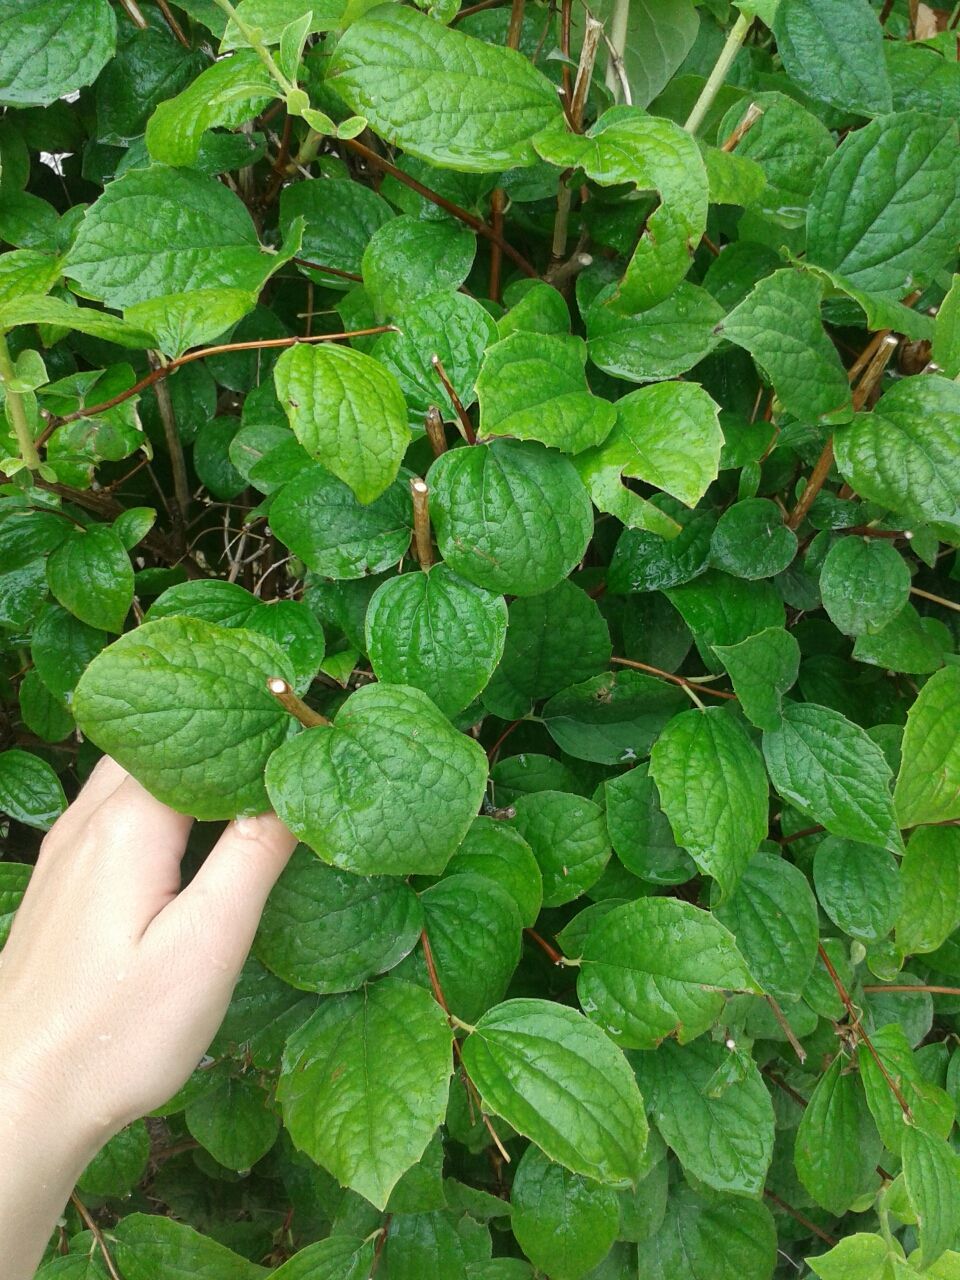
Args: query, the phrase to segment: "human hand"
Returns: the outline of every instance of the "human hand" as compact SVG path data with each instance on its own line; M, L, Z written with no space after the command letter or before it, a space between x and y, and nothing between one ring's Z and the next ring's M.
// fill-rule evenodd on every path
M28 1126L41 1125L84 1161L125 1124L162 1104L183 1084L214 1037L251 944L265 900L295 846L295 840L273 814L231 822L189 886L180 893L180 866L192 820L162 805L110 758L102 759L78 797L46 836L35 870L0 959L0 1075L6 1096L20 1096Z

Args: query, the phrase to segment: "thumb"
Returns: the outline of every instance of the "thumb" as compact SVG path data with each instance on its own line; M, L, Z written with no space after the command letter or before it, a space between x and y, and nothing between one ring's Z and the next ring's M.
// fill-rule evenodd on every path
M229 824L191 882L161 914L168 928L187 931L187 936L204 935L209 942L215 942L215 952L221 964L239 971L249 951L268 895L287 863L297 843L296 839L272 812L253 817L238 818Z

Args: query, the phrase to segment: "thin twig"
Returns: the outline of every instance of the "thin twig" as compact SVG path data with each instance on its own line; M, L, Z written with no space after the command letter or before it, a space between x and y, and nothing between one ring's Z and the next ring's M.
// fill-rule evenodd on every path
M75 1192L71 1192L70 1199L87 1228L91 1233L100 1251L111 1280L123 1280L109 1251L100 1228L86 1206Z
M741 120L720 146L720 150L727 153L732 152L743 138L753 127L763 115L763 109L755 103L751 103Z
M173 522L183 528L188 517L191 501L190 487L185 459L168 386L165 381L159 379L155 385L155 392L159 414L163 428L166 445L170 459L174 485L174 493L179 519ZM155 364L155 368L163 368L162 362L158 357L151 360Z
M557 966L564 966L566 962L565 957L535 930L527 926L524 930L525 935L539 947L546 955L552 963Z
M354 282L362 282L363 278L361 274L338 268L299 257L293 257L293 263L326 274Z
M504 742L523 721L519 719L512 722L507 726L487 752L488 762L492 764Z
M428 501L429 497L429 487L420 477L411 478L410 485L413 508L413 527L416 555L422 569L428 570L434 562Z
M960 604L943 597L916 587L910 587L910 593L946 608L955 611L960 612Z
M296 695L288 682L283 677L270 677L267 681L267 688L281 706L299 721L306 728L328 726L332 723L328 718L310 708L305 702Z
M438 407L434 405L428 409L424 419L425 432L429 440L435 457L439 457L446 451L447 447L442 418Z
M805 1062L807 1055L795 1034L779 1004L773 996L766 994L765 998L775 1018L795 1053L801 1065Z
M646 672L685 688L693 687L697 691L719 698L729 700L737 700L736 694L726 691L713 689L697 681L659 669L654 666L630 659L613 656L611 662L620 665Z
M899 993L923 993L960 996L960 987L955 987L926 984L872 984L861 987L865 994L873 994L886 992Z
M821 825L814 825L802 829L787 835L783 835L776 840L782 846L789 844L806 837L822 832L825 828Z
M190 49L190 42L180 26L176 18L173 14L166 0L156 0L158 6L167 24L177 40L186 48Z
M831 1247L838 1245L838 1240L824 1231L803 1214L770 1190L765 1188L764 1195L785 1212Z
M135 26L142 30L147 29L149 25L138 5L137 0L119 0L122 7Z
M438 355L434 353L431 357L431 364L448 395L458 418L463 436L467 443L471 445L476 444L476 433L465 408L451 382Z

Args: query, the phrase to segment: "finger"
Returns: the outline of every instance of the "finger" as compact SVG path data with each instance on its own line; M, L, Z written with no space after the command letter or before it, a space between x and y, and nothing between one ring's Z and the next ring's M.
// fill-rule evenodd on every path
M146 935L162 933L173 946L178 939L202 939L207 958L217 970L238 973L250 949L266 899L296 846L296 839L273 813L251 818L240 818L230 824L189 885L161 914Z

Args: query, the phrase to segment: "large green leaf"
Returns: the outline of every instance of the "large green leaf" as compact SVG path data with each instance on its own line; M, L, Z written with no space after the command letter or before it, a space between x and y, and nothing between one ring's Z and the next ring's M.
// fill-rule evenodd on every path
M691 136L672 121L648 115L636 107L617 107L603 114L585 136L549 130L535 140L541 157L558 166L581 167L589 178L605 186L628 182L659 193L662 201L649 217L615 296L620 306L629 311L643 311L666 299L685 276L705 229L708 204L708 179L698 146Z
M327 72L327 81L355 112L364 116L385 140L438 165L463 171L492 172L535 161L530 137L559 118L560 110L553 86L523 56L509 49L495 48L451 28L443 28L421 13L393 5L382 5L351 25L339 44Z
M60 326L129 348L140 348L153 345L156 339L152 330L143 329L114 315L91 308L72 305L61 299L32 293L28 289L0 304L0 328L6 329L20 325L35 324Z
M579 1280L605 1257L618 1234L620 1219L617 1195L612 1189L573 1172L550 1160L535 1146L531 1144L517 1167L511 1189L511 1227L521 1248L534 1265L557 1280Z
M945 1138L952 1128L955 1112L954 1100L941 1088L924 1077L920 1061L916 1056L902 1027L895 1022L873 1029L871 1036L872 1053L862 1043L858 1051L858 1062L865 1098L885 1147L896 1155L900 1155L907 1128L901 1106L889 1084L892 1080L910 1108L914 1122L932 1134Z
M582 339L568 335L553 335L516 331L487 349L476 385L480 408L480 430L483 435L532 439L574 455L603 442L617 419L618 407L590 393L584 373L588 349Z
M160 103L147 124L146 141L152 160L170 165L189 167L196 164L203 132L216 126L238 127L263 109L276 97L277 88L268 70L252 50L240 50L231 57L219 60L205 70L178 95Z
M876 634L902 610L908 599L910 586L910 573L906 562L893 545L883 539L850 537L839 538L828 552L821 571L820 589L824 607L834 625L848 635Z
M677 687L634 671L619 671L598 676L562 691L545 704L542 715L549 733L560 748L575 758L610 765L635 763L648 755L655 739L669 720L687 701Z
M573 684L589 679L608 668L611 652L609 630L595 601L569 580L563 580L549 591L537 596L519 597L511 603L503 657L483 695L484 706L505 720L525 716L535 703Z
M902 1270L895 1272L890 1270L890 1259L899 1255L890 1251L886 1242L881 1236L863 1233L856 1233L842 1239L828 1251L818 1256L806 1259L813 1272L823 1280L872 1280L876 1277L893 1280L912 1275Z
M115 50L117 21L108 0L3 0L0 4L0 105L18 107L45 106L93 82Z
M645 107L657 96L680 66L696 40L700 23L699 16L691 0L633 0L626 16L625 39L623 50L624 71L631 89L632 102ZM615 7L609 0L591 6L591 14L609 24Z
M903 898L898 863L886 849L830 835L818 845L813 864L814 883L820 904L832 921L845 933L864 942L877 942L890 931L898 917Z
M190 1226L161 1215L134 1213L125 1216L110 1232L110 1251L126 1280L155 1280L160 1274L172 1280L262 1280L269 1272L209 1237L199 1233Z
M803 994L816 962L818 937L817 904L806 877L794 866L778 855L760 851L751 859L734 893L714 911L714 916L733 934L739 951L746 961L750 972L766 991L778 999L797 999Z
M0 811L16 821L43 831L48 830L68 805L60 781L50 764L30 752L15 748L0 753Z
M366 1280L372 1265L376 1243L374 1239L366 1240L348 1235L335 1235L308 1245L290 1258L271 1274L274 1280Z
M960 676L960 668L951 665L936 673L927 681L909 712L902 747L902 761L895 792L897 817L902 826L948 821L960 816Z
M156 345L168 357L177 358L189 348L203 344L225 334L256 306L256 292L235 288L203 288L181 293L166 294L126 307L125 318L129 324L141 325L155 335Z
M777 7L773 25L779 54L791 79L813 97L847 111L870 115L891 109L892 101L883 55L882 30L868 0L788 0Z
M905 379L891 387L871 413L859 413L849 425L840 429L835 436L836 463L842 476L860 495L889 508L905 520L943 524L951 541L960 541L960 386L941 377L932 375L922 378Z
M453 220L427 221L405 214L391 220L375 231L364 251L361 266L366 295L373 304L375 318L380 319L395 315L417 305L423 296L457 289L469 274L476 250L476 238L468 228Z
M443 454L431 468L427 478L431 490L430 509L441 554L455 572L492 592L533 596L552 587L569 573L582 557L593 531L592 508L586 491L569 459L534 442L497 441L489 445L451 450Z
M628 314L605 304L602 293L585 313L590 360L599 368L616 376L636 382L649 382L682 374L703 359L721 340L715 328L724 317L724 309L705 289L683 281L670 296L650 309Z
M686 1171L715 1190L756 1196L762 1191L773 1154L774 1138L774 1110L770 1095L752 1058L744 1050L730 1049L726 1044L702 1039L686 1047L668 1040L654 1053L638 1054L633 1058L639 1082L655 1124L669 1147L676 1153ZM734 1059L737 1054L732 1080L722 1078Z
M78 529L54 551L47 561L47 580L53 594L59 602L82 621L93 627L110 632L121 632L133 600L134 588L134 574L127 551L114 529L105 525L95 525L85 529Z
M403 474L371 503L361 503L349 486L321 466L305 468L300 475L283 485L270 506L271 528L278 538L317 573L336 579L359 579L382 571L401 560L410 542L412 519L411 492Z
M285 237L298 217L305 220L300 252L303 260L358 275L361 270L363 253L373 234L393 217L393 211L383 198L363 184L336 177L301 181L285 186L280 195L280 225ZM312 272L304 267L309 275L327 288L338 287L340 279L328 272Z
M810 261L826 268L857 289L900 296L929 279L952 258L960 231L960 164L950 122L911 111L876 119L862 129L851 131L835 154L822 169L809 206L807 218L807 248ZM848 0L829 0L831 9L845 7Z
M328 1001L287 1041L277 1093L286 1126L297 1145L345 1185L352 1188L382 1209L401 1175L421 1157L445 1113L449 1080L452 1072L451 1033L442 1010L427 990L395 979L389 979Z
M180 811L208 820L261 811L269 807L262 774L268 757L287 735L290 718L266 688L269 677L294 678L288 658L274 641L249 630L223 628L190 617L173 617L147 623L117 640L90 664L75 690L72 709L84 734L127 769L161 801Z
M901 854L903 847L889 789L892 774L882 752L864 730L833 709L813 704L786 702L780 729L763 733L763 751L770 777L779 794L834 835L877 845Z
M502 820L481 816L475 820L447 868L447 876L465 873L487 879L506 891L516 903L524 926L531 927L539 916L543 895L543 877L531 847L517 831Z
M704 711L690 710L672 718L652 748L650 769L677 843L686 848L703 874L714 877L724 897L731 892L767 830L769 789L760 753L740 723L723 708L711 707Z
M504 600L458 577L446 564L437 564L427 572L416 572L389 579L378 588L369 602L365 623L367 650L377 679L422 689L445 715L453 716L474 700L487 684L503 652L507 629L507 610Z
M410 437L405 400L396 379L379 362L362 353L338 344L298 345L283 353L274 371L277 394L286 411L295 435L309 454L350 487L362 504L380 497L395 479Z
M742 1197L701 1194L686 1186L679 1186L671 1194L663 1224L658 1233L638 1246L640 1274L646 1280L723 1280L771 1280L777 1262L777 1231L769 1211L763 1203Z
M610 472L618 485L622 476L652 484L691 506L698 502L717 475L723 436L719 425L717 404L698 384L677 382L665 382L636 390L617 401L616 425L604 443L577 460L578 469L592 492L596 476ZM642 526L669 535L669 521L665 516L655 521L656 512L648 512ZM634 495L623 489L624 510ZM677 440L683 440L683 449L677 449Z
M960 1159L944 1137L927 1133L916 1125L908 1125L903 1136L903 1170L906 1190L918 1220L922 1267L927 1268L955 1243L960 1227Z
M487 777L486 756L477 742L456 731L421 690L377 683L357 690L342 707L332 726L313 728L285 743L269 760L266 777L270 800L287 826L333 866L364 875L440 874L469 828L483 797Z
M748 497L736 502L721 514L711 537L710 561L712 565L734 576L750 580L773 577L787 569L795 559L798 549L797 535L784 524L782 511L774 502L766 498Z
M280 1118L270 1106L268 1093L249 1076L227 1076L186 1108L184 1118L189 1132L218 1163L231 1170L248 1170L270 1150L276 1140L280 1127Z
M416 945L423 923L417 897L402 880L383 877L360 877L326 866L312 852L300 846L271 892L263 913L255 945L256 955L268 968L295 987L327 994L353 990L371 976L391 969Z
M651 1049L674 1034L682 1045L694 1039L715 1023L723 1011L726 993L737 990L757 991L756 985L736 947L733 936L709 914L685 902L666 898L644 898L613 908L592 926L585 940L577 988L582 1007L618 1043L628 1048Z
M895 927L897 945L907 954L923 953L935 950L960 926L960 828L931 826L918 828L911 836L901 866L903 902Z
M533 851L539 865L543 880L543 905L557 906L575 899L598 880L610 857L611 850L601 808L593 801L568 792L549 790L519 797L513 806L515 813L512 823Z
M676 845L668 820L662 811L656 786L644 765L637 765L626 772L605 782L603 791L606 808L606 821L611 843L621 863L636 876L655 884L678 884L688 882L696 873L696 866L685 850Z
M782 628L786 619L782 600L770 582L738 579L716 570L712 570L666 590L666 595L693 633L699 651L710 670L721 671L721 666L712 646L733 646L767 628Z
M251 217L239 198L220 183L193 170L156 165L148 169L134 170L111 182L99 199L87 210L65 262L64 271L86 293L118 308L159 296L198 289L234 288L256 293L278 264L277 256L261 249Z
M722 322L720 329L725 337L748 350L773 387L785 410L798 417L826 423L846 422L852 414L850 386L836 350L824 330L820 317L820 304L825 287L813 274L788 268L763 278L743 301Z
M501 1116L520 1133L534 1141L547 1156L575 1172L609 1185L626 1185L639 1178L647 1134L642 1100L633 1074L620 1051L599 1028L575 1010L541 999L514 999L496 1007L482 1017L463 1045L463 1061L488 1111Z
M745 717L760 729L774 730L779 727L784 695L796 681L800 663L800 648L793 634L782 628L771 627L758 632L734 645L715 645L714 650L728 671Z
M880 1149L865 1102L858 1077L845 1069L842 1057L838 1055L818 1082L803 1113L796 1138L795 1153L796 1172L801 1182L815 1202L837 1216L841 1216L867 1187Z

